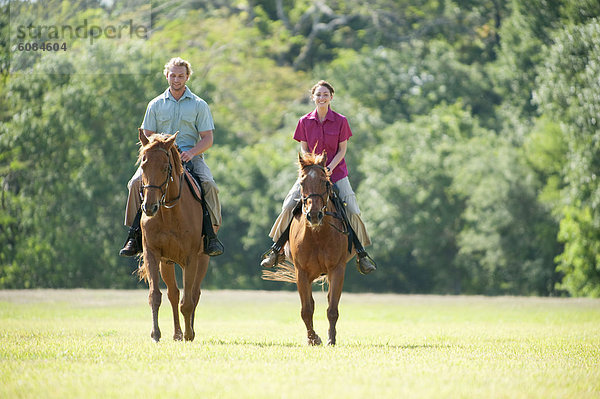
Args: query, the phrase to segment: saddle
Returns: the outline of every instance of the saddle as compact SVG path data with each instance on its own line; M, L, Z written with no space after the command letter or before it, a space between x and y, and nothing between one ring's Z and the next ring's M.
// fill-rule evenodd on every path
M187 168L184 168L185 181L186 181L194 197L198 202L202 203L202 190L200 184L188 170Z

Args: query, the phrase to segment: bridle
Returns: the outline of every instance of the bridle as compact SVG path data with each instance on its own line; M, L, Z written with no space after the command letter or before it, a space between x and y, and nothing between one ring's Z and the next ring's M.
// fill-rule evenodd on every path
M324 193L313 193L305 196L303 195L301 199L302 207L302 213L308 220L308 213L305 209L306 202L312 197L319 197L323 202L323 206L319 212L332 217L341 221L343 225L343 230L338 227L329 221L329 225L342 234L347 235L349 234L347 224L344 217L337 212L335 204L333 212L326 211L328 203L331 199L334 203L340 201L333 189L329 177L326 180L326 188ZM304 167L307 168L320 168L328 177L328 172L326 168L320 165L314 164Z
M324 192L319 194L320 193L312 193L305 196L303 195L301 199L302 205L302 212L305 217L309 214L305 207L308 200L313 197L319 197L322 201L323 205L320 211L325 213L330 196L331 184L328 178L326 181L326 188ZM321 165L313 164L314 165L309 165L304 168L317 168L323 171L327 177L327 169Z
M159 201L159 205L169 209L173 208L177 203L181 196L182 185L182 181L183 173L180 177L179 188L179 192L176 198L169 201L166 200L166 195L168 191L169 182L173 182L173 168L170 155L168 151L163 148L159 147L148 151L161 151L168 155L167 156L169 161L167 175L164 182L159 185L154 185L150 184L146 185L142 185L142 189L140 195L143 201L144 193L143 195L145 189L157 189L161 191L162 195Z

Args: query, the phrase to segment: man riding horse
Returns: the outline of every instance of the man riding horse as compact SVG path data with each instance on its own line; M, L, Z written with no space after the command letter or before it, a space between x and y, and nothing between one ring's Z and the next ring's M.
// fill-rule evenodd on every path
M199 182L202 189L202 196L205 201L203 224L203 231L205 242L204 252L211 256L217 256L223 253L224 249L216 234L221 224L221 210L218 194L218 189L211 172L202 155L212 146L214 125L210 109L205 101L190 91L186 84L192 72L190 63L178 57L170 59L164 68L164 73L169 85L167 89L148 104L142 125L143 132L148 137L155 133L173 134L179 130L175 143L181 151L180 156L186 167ZM127 240L120 252L120 256L134 256L142 251L140 222L141 214L141 168L138 169L128 184L129 191L124 224L130 228Z

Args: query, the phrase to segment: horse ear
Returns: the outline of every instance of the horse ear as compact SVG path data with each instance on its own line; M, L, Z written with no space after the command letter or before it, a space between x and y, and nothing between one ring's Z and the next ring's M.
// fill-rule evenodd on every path
M165 142L168 145L166 146L170 146L174 143L177 136L179 132L178 130L177 132L170 136Z
M305 165L304 160L302 155L303 154L299 152L298 155L298 162L301 168L302 167Z
M324 150L319 161L319 165L326 167L327 154L325 150Z
M140 143L141 141L142 146L146 146L149 142L149 141L144 132L142 128L138 128L139 137Z

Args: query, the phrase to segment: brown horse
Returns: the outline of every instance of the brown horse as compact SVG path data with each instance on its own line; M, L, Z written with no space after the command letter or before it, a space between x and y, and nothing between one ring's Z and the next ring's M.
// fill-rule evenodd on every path
M299 155L299 176L302 198L302 213L295 216L290 225L289 241L285 248L287 257L291 259L292 264L279 264L276 271L263 271L263 279L296 282L301 301L301 316L306 326L309 345L321 345L321 340L313 328L314 301L312 295L312 283L325 275L329 283L327 316L329 321L328 345L336 345L336 325L339 315L338 306L343 286L346 264L354 254L348 252L348 241L342 221L336 214L334 205L331 199L332 189L326 165L326 154L317 155L309 153L304 155Z
M195 310L199 300L201 291L200 287L208 269L209 257L203 253L202 226L203 211L200 203L194 199L190 188L183 181L184 172L178 150L174 144L177 133L170 135L154 134L148 139L139 128L139 137L141 144L138 161L142 169L142 207L143 213L141 221L143 252L143 264L139 274L149 282L149 303L152 309L153 325L151 336L157 343L162 336L158 324L158 313L162 296L159 286L159 272L167 287L167 295L172 307L174 326L174 340L183 340L192 341L195 335L193 326ZM182 334L179 317L178 305L180 292L175 279L174 263L179 264L183 271L183 296L179 307L184 319L186 334Z

